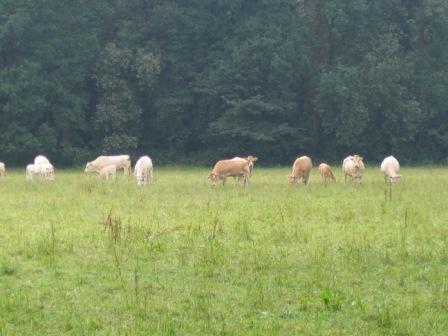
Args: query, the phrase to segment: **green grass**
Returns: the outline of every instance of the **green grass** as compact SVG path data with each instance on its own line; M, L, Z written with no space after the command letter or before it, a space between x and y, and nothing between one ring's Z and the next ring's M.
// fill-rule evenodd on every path
M125 335L198 335L202 334L255 335L448 335L448 170L441 168L403 168L401 185L393 186L391 196L377 168L367 169L362 185L344 185L340 168L336 169L337 183L324 184L314 168L308 186L286 184L290 168L264 169L256 168L249 188L234 187L232 181L212 189L206 178L210 169L176 168L155 169L155 184L139 189L132 179L126 180L120 175L116 183L99 181L79 171L57 170L54 183L26 182L23 171L9 171L6 179L0 181L0 335Z

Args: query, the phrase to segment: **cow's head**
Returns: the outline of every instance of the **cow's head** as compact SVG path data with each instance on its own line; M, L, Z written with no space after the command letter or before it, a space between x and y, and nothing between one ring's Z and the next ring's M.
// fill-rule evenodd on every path
M219 179L219 175L214 173L211 173L208 177L208 178L211 182L214 187Z
M393 175L395 176L391 176L390 175L389 180L391 183L396 183L400 181L401 177L401 175Z
M253 163L257 161L258 159L258 158L251 155L250 154L247 158L246 156L246 160L249 162L252 162Z
M352 158L352 160L354 164L354 169L355 171L354 178L360 180L362 177L362 172L364 169L363 157L358 155L354 155Z
M96 172L96 169L92 163L93 162L89 162L86 164L85 171L87 173Z
M290 175L288 177L288 181L290 184L295 183L297 182L298 176Z

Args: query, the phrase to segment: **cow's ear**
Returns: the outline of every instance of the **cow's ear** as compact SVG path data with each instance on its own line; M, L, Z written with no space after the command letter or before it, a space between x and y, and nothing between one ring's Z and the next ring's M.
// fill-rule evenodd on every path
M254 160L254 162L258 160L258 157L254 157L253 162Z

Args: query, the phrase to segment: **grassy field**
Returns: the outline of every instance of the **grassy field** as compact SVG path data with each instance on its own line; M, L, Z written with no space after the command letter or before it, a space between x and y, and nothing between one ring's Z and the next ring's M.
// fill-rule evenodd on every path
M232 180L225 186L211 188L207 180L208 169L171 167L155 169L155 184L139 189L132 179L125 180L121 175L116 183L99 181L79 171L57 171L53 183L25 182L24 171L9 171L6 179L0 181L0 335L156 335L216 335L448 335L448 168L404 168L402 182L388 190L378 168L368 168L362 185L344 185L341 171L337 169L337 183L323 184L314 168L308 186L286 184L290 168L266 169L256 168L249 188L234 187Z

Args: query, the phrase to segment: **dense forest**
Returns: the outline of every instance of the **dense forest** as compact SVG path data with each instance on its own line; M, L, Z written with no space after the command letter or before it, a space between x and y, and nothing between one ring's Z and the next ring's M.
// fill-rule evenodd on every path
M158 164L167 162L209 164L220 158L237 155L255 154L260 158L260 164L290 164L296 156L306 154L317 160L339 162L346 154L361 153L368 165L392 153L405 163L448 163L448 0L139 0L0 0L0 161L16 165L31 161L35 154L44 153L58 165L79 165L100 154L128 153L137 156L148 153Z

